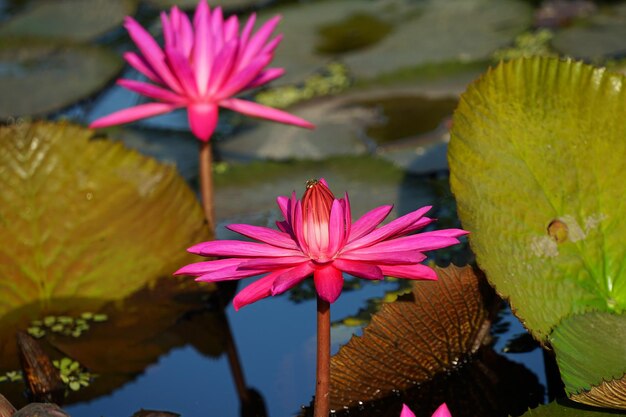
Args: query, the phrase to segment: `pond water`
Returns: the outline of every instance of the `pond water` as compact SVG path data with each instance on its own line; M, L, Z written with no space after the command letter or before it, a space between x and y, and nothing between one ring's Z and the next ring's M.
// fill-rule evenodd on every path
M441 228L459 226L448 186L446 152L451 115L465 86L485 69L494 51L512 43L516 35L531 26L533 8L527 2L514 0L390 1L327 0L296 3L222 2L227 9L247 12L258 9L262 19L275 12L283 15L284 46L276 58L276 66L284 66L289 74L266 97L298 103L289 110L318 124L315 133L289 127L247 121L224 111L215 136L218 238L234 238L223 226L233 222L272 226L278 216L274 197L295 191L300 194L307 178L325 176L337 195L349 190L355 218L378 205L395 203L391 218L430 204ZM236 312L228 305L223 316L214 293L187 280L166 277L119 303L106 303L96 311L107 316L103 322L89 322L89 328L77 338L53 332L50 325L41 344L54 359L67 355L79 361L92 378L89 385L69 394L63 408L74 417L103 416L130 416L141 408L171 411L187 417L206 416L232 417L241 415L241 405L226 354L229 333L233 336L247 385L260 393L269 416L293 416L310 404L315 388L315 304L309 283L290 294L259 301ZM12 92L0 100L0 116L8 125L24 118L68 119L83 125L115 110L139 103L143 100L111 83L117 73L135 79L137 74L122 67L118 54L133 47L120 27L122 14L132 13L153 32L159 33L156 4L162 7L168 1L110 1L111 7L98 2L103 22L91 15L103 29L81 27L69 35L55 24L44 30L62 38L63 47L14 41L15 33L30 33L29 22L38 22L40 1L0 1L0 86ZM105 132L110 136L147 155L174 165L191 187L197 188L197 142L188 132L184 112L175 113ZM522 353L506 353L502 350L526 330L505 306L491 331L494 351L510 361L524 365L523 373L532 383L519 387L517 411L547 399L548 388L542 351L534 346L521 347ZM406 287L406 283L392 282L350 284L332 310L332 353L361 331L377 301ZM3 336L0 363L0 376L20 366L13 340L15 330L24 330L60 305L76 317L89 310L89 300L65 299L44 307L18 309L0 320ZM15 93L7 70L13 66L25 69L21 82L37 85L43 79L48 89L32 88L32 97ZM432 262L465 264L473 260L466 245L434 255ZM18 406L26 403L23 382L0 382L0 392ZM97 76L68 93L62 82L77 75L69 72L76 61L84 64L80 71ZM52 55L66 66L36 69L32 62L49 61ZM22 26L5 23L29 13ZM11 108L38 110L12 115ZM484 392L486 400L496 394ZM358 407L349 415L360 415ZM222 290L232 295L232 287Z

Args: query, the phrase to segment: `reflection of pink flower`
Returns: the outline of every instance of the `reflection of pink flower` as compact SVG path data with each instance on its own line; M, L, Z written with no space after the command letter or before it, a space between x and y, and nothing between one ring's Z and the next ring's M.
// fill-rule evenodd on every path
M227 257L223 259L191 264L180 269L176 274L196 276L198 281L212 282L244 278L266 273L270 273L243 289L235 298L233 303L236 309L265 297L282 293L296 285L312 273L316 289L321 298L331 303L335 301L341 293L343 282L342 272L366 279L381 280L385 275L411 279L437 279L435 272L427 266L420 264L426 257L422 252L446 247L459 242L457 238L468 233L459 229L447 229L406 236L434 221L424 215L431 207L425 207L401 217L381 227L377 227L391 211L392 206L381 206L371 211L352 224L348 197L336 199L323 179L309 181L302 200L298 200L293 192L291 198L279 197L277 201L285 220L277 223L279 231L269 228L238 224L227 226L231 230L262 243L231 240L200 243L190 248L190 252L205 256Z
M118 83L128 89L156 100L155 102L140 105L119 111L94 121L90 127L97 128L125 123L169 112L186 106L191 130L199 140L209 141L217 123L218 106L251 116L309 128L314 127L309 122L279 110L232 97L244 90L257 87L281 76L285 71L280 68L267 68L281 39L281 34L268 42L269 37L279 22L278 16L268 21L253 36L252 31L255 21L254 13L248 20L240 34L238 18L233 15L225 21L219 6L211 11L205 0L201 0L196 10L192 25L188 17L176 7L172 7L169 17L164 11L161 15L165 45L164 51L145 29L130 17L126 17L125 26L142 55L130 52L124 55L127 62L155 84L120 79Z
M432 417L451 417L451 415L445 403L442 403L433 414ZM409 408L406 404L403 404L403 407L401 412L400 417L415 417L415 415Z

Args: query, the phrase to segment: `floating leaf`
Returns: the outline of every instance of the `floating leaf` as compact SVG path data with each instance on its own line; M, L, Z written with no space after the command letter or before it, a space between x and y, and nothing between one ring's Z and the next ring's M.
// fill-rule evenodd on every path
M168 276L188 258L184 250L190 244L207 238L202 211L192 192L172 167L162 165L122 146L105 140L91 141L92 131L66 123L59 124L40 122L0 127L0 241L0 315L25 304L64 297L87 298L103 301L123 298L160 276ZM47 327L57 320L52 316L43 319Z
M576 315L568 318L558 325L550 337L550 341L555 351L557 360L567 393L575 400L592 405L626 409L626 315L617 315L605 313L589 313L581 315Z
M353 337L331 360L331 407L337 409L363 401L382 397L394 390L404 389L433 377L439 372L450 369L464 361L482 345L489 333L490 318L488 310L484 303L483 294L488 289L480 287L478 279L470 267L462 269L453 266L446 269L437 269L439 281L415 283L412 293L398 298L396 302L384 305L379 313L373 316L370 325L364 329L363 337ZM372 394L375 389L379 394Z
M430 415L441 402L447 402L456 417L495 415L502 415L508 412L522 411L539 402L543 395L536 378L524 367L510 362L485 345L490 341L489 331L493 313L500 304L489 286L468 267L460 268L452 266L444 269L437 268L439 281L414 283L412 293L400 296L397 301L383 305L379 313L375 314L361 337L354 336L331 360L331 408L338 410L346 409L347 415L352 415L352 410L363 416L398 416L402 402L406 402L419 414Z
M598 409L586 406L567 400L559 400L549 404L540 406L525 413L522 417L614 417L617 415L625 415L623 414L601 409Z
M571 315L593 310L620 313L626 306L626 268L622 268L626 253L624 238L626 231L626 203L623 180L624 158L626 154L626 91L623 76L577 62L546 58L512 60L491 70L464 93L454 117L449 153L452 189L457 199L459 215L465 229L471 231L470 242L478 263L499 293L510 299L512 308L536 338L545 341L551 330L562 320Z
M65 45L41 41L7 41L0 42L0 92L0 118L5 118L29 115L43 115L63 108L98 91L121 70L123 63L119 56L103 48L92 46Z
M121 24L125 16L134 14L137 2L133 0L57 0L53 1L40 1L4 23L0 28L0 37L10 36L15 37L37 37L45 39L54 39L74 41L86 41L96 37Z

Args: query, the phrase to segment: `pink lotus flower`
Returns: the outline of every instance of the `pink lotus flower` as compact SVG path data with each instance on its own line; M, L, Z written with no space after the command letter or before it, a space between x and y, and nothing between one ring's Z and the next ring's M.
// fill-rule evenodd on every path
M432 417L451 417L451 415L445 403L442 403L433 414ZM403 404L403 407L401 412L400 417L415 417L415 415L409 408L406 404Z
M124 56L128 63L155 84L123 79L117 82L124 87L157 101L140 105L119 111L94 121L89 127L98 128L130 122L186 107L191 130L198 139L208 142L216 126L219 106L248 115L308 128L314 127L311 123L282 111L233 97L244 90L260 86L283 75L284 70L280 68L267 68L281 39L281 34L267 42L280 19L278 15L267 22L252 36L252 30L255 23L255 15L250 16L239 36L239 21L234 15L224 21L221 8L217 7L211 11L205 0L201 0L196 10L192 25L188 17L176 7L172 8L169 16L163 11L161 15L165 45L164 51L145 29L129 16L125 21L125 26L142 55L130 52Z
M332 304L342 292L343 280L342 272L366 279L381 280L387 275L400 278L437 280L435 272L427 266L420 264L426 257L422 252L450 246L459 242L457 238L468 233L459 229L447 229L406 236L434 221L423 215L432 207L424 207L377 228L392 209L391 205L377 207L352 224L349 197L336 199L323 179L309 181L302 200L297 199L294 192L291 197L278 197L277 201L285 220L276 223L280 231L268 228L241 224L229 225L229 229L260 242L253 242L230 240L204 242L189 248L189 252L204 256L227 257L222 259L190 264L178 270L175 274L196 276L198 281L214 282L244 278L262 274L268 274L245 288L235 297L233 304L236 309L271 295L280 294L293 287L312 274L318 296Z

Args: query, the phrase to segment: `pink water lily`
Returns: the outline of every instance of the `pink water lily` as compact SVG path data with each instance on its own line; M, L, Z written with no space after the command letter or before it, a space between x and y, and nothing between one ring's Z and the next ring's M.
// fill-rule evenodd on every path
M442 403L433 414L432 417L451 417L451 415L447 406L445 403ZM406 404L403 404L403 407L401 412L400 417L415 417L415 415L409 408Z
M188 249L192 253L204 256L226 257L221 259L191 264L180 269L174 274L196 276L198 281L214 282L244 278L264 274L268 274L246 287L235 297L233 304L236 309L271 295L281 294L299 283L308 276L313 275L316 291L321 298L331 303L339 297L343 284L343 272L365 279L380 280L387 276L412 279L438 279L433 269L420 263L426 259L423 252L450 246L460 242L457 238L468 233L460 229L448 229L408 235L435 221L423 215L432 207L425 207L403 216L383 226L378 227L392 210L392 205L381 206L369 212L353 223L348 195L336 200L324 179L309 181L302 200L298 200L293 192L291 198L278 196L277 203L284 217L283 221L277 223L279 230L243 224L230 224L229 229L257 241L253 242L232 240L212 241L198 244Z
M157 101L122 110L94 121L89 127L97 128L126 123L172 111L179 108L186 107L191 131L199 140L208 141L216 128L219 106L251 116L312 129L312 124L288 113L252 102L232 97L243 91L263 85L283 75L284 70L280 68L267 68L281 39L281 35L268 40L281 19L277 16L267 22L253 35L256 15L252 14L239 34L239 20L234 15L224 20L221 7L210 9L206 0L200 0L192 21L174 5L169 15L162 11L161 18L165 43L163 50L147 31L131 17L126 18L125 27L141 53L127 52L124 57L128 63L153 83L123 79L118 81L119 85Z

